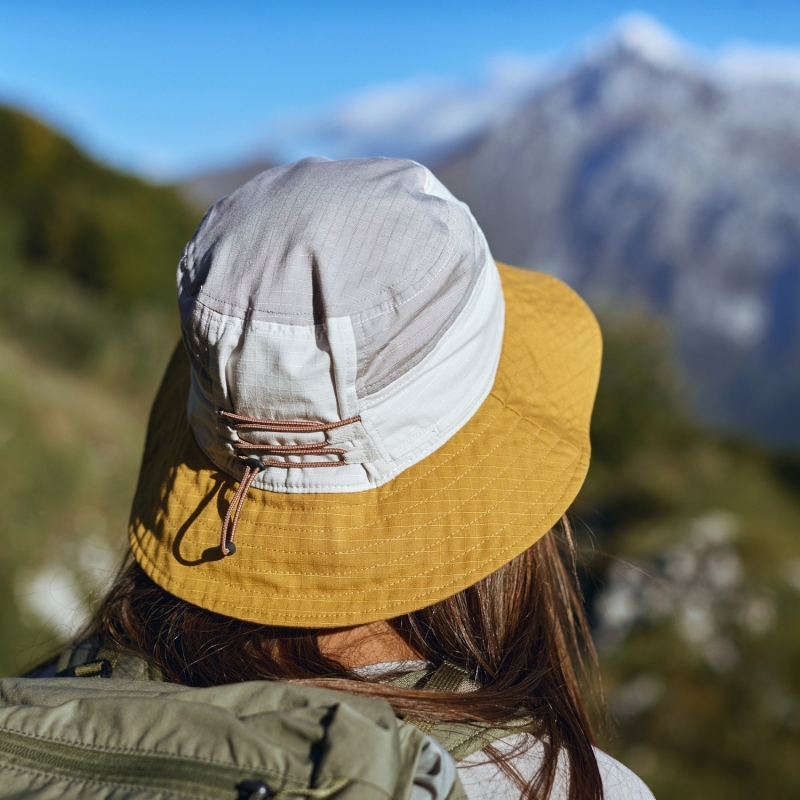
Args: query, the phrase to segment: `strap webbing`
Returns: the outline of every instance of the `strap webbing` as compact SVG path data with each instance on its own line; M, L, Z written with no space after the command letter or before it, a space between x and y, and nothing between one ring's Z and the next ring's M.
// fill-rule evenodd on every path
M74 648L68 657L68 664L56 673L56 677L95 677L110 678L124 650L120 645L108 644L102 640L83 647Z
M509 735L509 729L492 727L478 723L436 722L415 717L405 717L404 722L413 725L425 733L437 739L453 757L456 762L462 761L470 755L483 749L496 741ZM407 674L390 682L394 686L419 689L430 691L463 693L475 691L481 688L481 684L472 678L466 670L445 660L434 672L422 670Z

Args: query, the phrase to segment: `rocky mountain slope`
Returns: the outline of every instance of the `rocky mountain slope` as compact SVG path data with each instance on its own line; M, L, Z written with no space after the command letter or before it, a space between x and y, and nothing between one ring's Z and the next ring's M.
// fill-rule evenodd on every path
M558 274L599 306L639 306L670 321L697 409L710 419L781 444L800 443L800 87L787 84L735 81L663 40L657 49L622 35L555 76L511 116L440 165L437 173L455 194L467 202L484 228L497 259Z

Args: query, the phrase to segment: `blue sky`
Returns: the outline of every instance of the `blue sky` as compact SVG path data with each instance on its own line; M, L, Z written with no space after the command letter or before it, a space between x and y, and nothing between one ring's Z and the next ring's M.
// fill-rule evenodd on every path
M608 0L593 2L444 1L364 2L254 2L231 0L226 3L140 0L48 2L5 0L0 6L0 101L21 106L54 123L95 154L119 166L163 178L246 157L272 142L286 119L312 115L369 88L449 82L466 86L484 81L492 65L522 65L566 56L585 41L602 36L622 14L636 10L651 14L681 38L710 52L737 41L768 48L800 48L800 2L719 0L624 3Z

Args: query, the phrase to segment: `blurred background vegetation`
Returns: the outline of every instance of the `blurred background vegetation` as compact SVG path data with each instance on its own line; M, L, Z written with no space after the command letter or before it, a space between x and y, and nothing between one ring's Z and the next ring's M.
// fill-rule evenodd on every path
M603 373L593 426L594 462L573 514L582 538L584 586L615 723L600 745L637 771L660 799L800 797L800 458L703 429L684 411L682 376L672 361L673 343L652 314L601 312L606 344ZM172 287L176 262L200 215L174 188L151 185L97 164L47 127L18 112L0 109L0 630L0 672L17 675L58 646L92 606L121 556L149 403L178 334Z
M0 554L0 671L14 675L57 645L83 616L120 556L150 400L179 332L173 305L174 267L200 216L171 188L151 185L98 164L79 151L72 143L27 115L0 108L0 530L3 536Z
M647 317L627 316L602 319L605 341L604 365L593 424L593 460L588 478L573 510L584 541L585 592L615 725L601 745L641 775L658 798L788 798L800 796L800 472L800 460L790 454L771 452L752 442L728 438L698 427L681 408L681 379L670 357L670 342Z

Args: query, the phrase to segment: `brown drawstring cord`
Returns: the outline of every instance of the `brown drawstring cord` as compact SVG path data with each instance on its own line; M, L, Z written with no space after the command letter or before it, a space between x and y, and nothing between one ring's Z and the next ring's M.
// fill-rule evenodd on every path
M220 417L233 423L232 427L236 429L241 427L246 428L280 432L325 432L360 421L360 415L343 420L329 423L324 423L308 421L280 421L249 417L245 415L219 410Z
M249 457L245 463L245 473L236 492L229 505L222 527L220 546L223 556L233 555L236 550L234 540L239 517L248 491L252 482L256 476L263 468L260 460L256 457ZM227 535L230 529L230 536Z
M244 462L245 472L229 505L222 527L220 545L223 556L233 555L236 551L234 540L239 517L250 487L258 473L270 466L284 468L337 467L344 465L345 461L289 462L252 455L247 457L240 456ZM359 421L360 416L332 423L319 423L307 421L278 421L261 419L219 410L219 415L238 433L240 429L295 433L325 432ZM335 455L340 457L347 453L345 449L330 446L325 442L296 445L275 445L251 443L240 440L233 445L238 450L258 450L269 456L308 455Z

